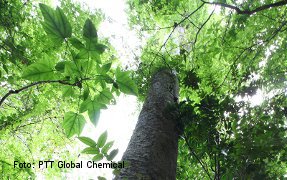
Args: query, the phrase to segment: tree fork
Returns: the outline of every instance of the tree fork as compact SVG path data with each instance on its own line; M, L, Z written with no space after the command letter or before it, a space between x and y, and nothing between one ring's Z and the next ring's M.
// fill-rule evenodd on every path
M138 121L128 146L123 156L122 160L128 164L128 167L122 168L120 174L114 179L176 179L176 172L178 148L178 143L179 133L177 127L177 120L178 114L177 109L170 111L169 105L177 103L179 88L177 77L168 69L157 71L152 78L148 94L138 119Z

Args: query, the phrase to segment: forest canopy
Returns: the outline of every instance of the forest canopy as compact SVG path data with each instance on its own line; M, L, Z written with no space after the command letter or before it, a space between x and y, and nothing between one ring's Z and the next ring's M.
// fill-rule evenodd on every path
M96 142L88 137L81 137L82 130L87 122L97 125L101 110L114 103L120 94L136 95L141 102L145 100L152 75L160 69L167 69L177 76L180 90L178 99L170 105L168 110L176 109L179 113L177 120L181 133L179 141L176 178L181 179L266 179L287 178L287 102L286 98L287 54L287 9L287 0L264 0L260 1L244 0L239 1L231 0L127 0L127 11L130 28L136 31L139 39L145 40L140 55L134 54L132 68L121 66L121 58L108 38L99 37L97 30L105 16L103 12L86 10L80 5L69 0L61 1L60 6L55 8L45 2L40 3L22 0L5 0L0 2L0 142L1 146L0 157L0 177L4 179L36 178L37 170L29 168L13 168L13 161L29 161L59 157L75 160L78 152L69 153L64 147L77 138L88 146L82 153L92 154L95 161L105 159L109 161L115 157L118 151L112 148L113 142L106 142L107 132L103 133ZM62 169L47 169L43 174L47 177L62 176Z

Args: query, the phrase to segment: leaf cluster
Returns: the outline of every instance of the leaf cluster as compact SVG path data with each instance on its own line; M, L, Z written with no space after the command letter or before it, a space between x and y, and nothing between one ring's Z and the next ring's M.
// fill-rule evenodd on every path
M0 45L1 49L0 82L0 95L1 99L0 106L0 133L2 149L0 155L2 160L1 164L2 176L16 179L20 177L32 177L34 172L30 171L18 172L18 169L11 169L10 165L18 155L20 161L24 160L33 162L33 158L37 159L49 159L56 158L52 155L71 159L76 156L72 153L67 153L63 147L67 144L74 145L67 139L76 135L80 135L86 123L90 122L96 126L100 116L100 111L108 106L116 103L115 97L121 93L137 95L138 91L129 71L123 71L114 57L114 51L112 45L105 39L98 37L97 27L104 16L100 12L91 13L82 9L79 5L71 3L69 0L61 1L62 6L54 8L40 3L16 1L1 1L1 10ZM107 153L113 143L106 143L104 134L96 144L101 150L102 155L111 160L117 154L117 150ZM62 174L60 169L44 171L47 177ZM11 134L13 138L7 144Z
M285 128L286 116L285 108L286 104L286 56L286 20L286 6L280 6L262 10L252 14L241 14L227 6L219 6L213 7L205 1L182 1L172 0L162 4L158 1L144 1L130 0L130 25L138 29L139 36L150 36L141 54L142 61L138 68L136 79L140 93L145 93L147 89L147 83L154 70L159 67L167 67L177 74L180 84L180 102L177 107L180 111L179 124L185 130L179 147L178 170L177 179L230 179L234 178L253 179L266 179L283 178L286 171L286 142L286 132ZM272 1L257 2L249 1L238 2L232 1L215 1L219 4L227 4L248 11L276 2ZM256 101L263 101L255 105L254 99L261 91L265 95ZM140 23L141 28L137 28Z

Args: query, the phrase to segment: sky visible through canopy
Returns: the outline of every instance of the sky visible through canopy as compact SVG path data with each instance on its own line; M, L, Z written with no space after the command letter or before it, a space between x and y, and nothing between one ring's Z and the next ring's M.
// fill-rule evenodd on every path
M144 41L137 38L135 31L130 30L128 26L128 18L125 10L127 7L124 0L74 0L74 2L78 2L82 4L83 8L88 8L92 10L100 9L105 15L105 20L100 25L98 32L101 37L109 38L109 40L113 45L117 51L117 54L124 68L135 69L134 60L135 56L140 56L140 48L144 43ZM135 126L139 112L141 108L135 96L120 95L117 100L117 104L109 106L107 110L102 110L99 122L95 129L92 124L86 126L81 136L87 136L95 139L96 140L103 131L108 130L108 141L115 140L114 147L119 149L119 152L114 161L120 160L127 146L133 130ZM87 169L83 168L81 169L76 169L65 174L66 178L78 179L79 178L83 179L94 178L98 176L103 176L109 179L113 178L111 169ZM259 89L253 97L237 97L236 101L250 101L253 106L258 105L263 102L263 97L267 95ZM92 156L81 155L77 161L84 161L91 160ZM73 151L80 152L84 147L83 143L79 142L78 144L78 148L70 150ZM52 0L53 7L61 4L58 0ZM210 12L215 8L215 12L219 12L219 8L210 6Z
M84 8L88 8L92 10L99 9L104 13L106 18L100 25L98 30L99 36L108 38L111 43L117 51L119 59L124 67L128 66L131 69L130 64L133 64L134 54L139 55L138 47L141 43L137 38L135 32L129 30L127 16L125 12L126 6L124 0L75 0L73 1L81 3ZM107 110L102 110L101 113L99 122L96 128L91 124L86 126L81 136L85 136L97 139L101 133L107 130L108 134L108 141L115 141L113 147L119 149L119 153L113 161L117 161L120 160L128 144L130 138L134 129L139 112L140 106L135 96L122 95L117 98L117 104L109 106ZM79 178L83 179L94 178L98 176L105 176L108 180L112 178L112 169L88 169L83 167L82 169L76 169L72 172L68 172L65 174L67 178L71 178L75 179ZM93 156L81 155L78 160L79 161L91 160ZM86 146L79 142L79 147L72 150L79 152ZM53 1L53 6L61 5L58 0Z

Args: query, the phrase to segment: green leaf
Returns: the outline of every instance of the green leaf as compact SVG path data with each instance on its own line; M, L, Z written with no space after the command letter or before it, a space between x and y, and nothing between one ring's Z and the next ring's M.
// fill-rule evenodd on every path
M104 89L104 91L103 89L97 97L95 97L95 101L102 104L106 104L110 103L110 101L114 98L112 94L109 89Z
M25 69L24 70L22 77L22 78L33 81L54 80L57 79L57 76L54 71L54 64L53 62L48 60L49 59L44 59L39 62L32 64Z
M99 65L97 68L97 70L99 74L103 74L104 75L110 70L112 63L106 63L108 64L104 64L104 65L100 67Z
M90 19L87 19L85 23L83 31L84 31L83 35L86 42L86 50L88 53L83 52L78 55L78 57L79 55L82 59L83 57L87 59L88 58L97 62L97 63L101 63L100 54L107 48L105 45L99 44L97 43L98 39L97 31L94 25Z
M110 84L114 82L114 81L110 76L106 75L101 75L96 78L100 81L103 80L107 83L111 83Z
M115 150L112 150L110 154L106 157L108 161L110 161L114 159L114 158L118 153L118 149L113 149Z
M63 12L61 8L57 7L55 12L56 16L56 22L58 23L59 31L62 35L62 38L66 38L71 37L72 32L72 28L71 25L66 16Z
M114 141L111 141L105 144L105 145L101 150L102 153L105 154L106 154L113 145Z
M92 44L92 45L90 49L97 52L97 53L102 54L105 50L105 49L109 48L108 47L102 44L96 43Z
M69 138L76 134L79 135L82 131L85 124L85 120L83 116L79 114L72 112L66 112L64 118L63 127L65 131L68 138Z
M85 101L88 97L90 93L89 87L87 87L84 89L83 98Z
M96 162L97 161L98 161L102 160L104 156L102 155L104 154L98 154L91 159Z
M7 67L3 62L2 66L6 73L8 74L9 72Z
M93 101L89 98L87 99L81 103L80 108L79 112L80 110L80 113L82 113L90 109L92 105Z
M98 52L94 50L90 50L89 53L89 57L96 62L100 64L101 62L101 60L99 52Z
M88 137L85 137L81 136L83 137L78 137L79 140L85 144L92 147L95 147L97 144L94 140Z
M100 109L94 108L96 109L92 109L88 110L88 114L91 122L92 122L94 126L96 126L99 120L100 114Z
M107 138L107 131L103 132L105 133L102 133L98 139L97 143L99 148L103 147L105 145Z
M101 109L105 109L106 107L105 105L97 102L98 101L93 101L89 98L88 97L85 101L84 100L80 106L80 113L82 113L89 110Z
M113 86L115 89L119 89L119 87L117 83L115 82L113 82Z
M61 61L57 63L55 67L56 70L62 73L63 71L64 73L65 67L65 63L67 62L63 61Z
M98 154L99 152L98 148L92 147L88 147L84 149L81 153L88 154Z
M69 40L74 47L79 50L82 49L86 48L85 47L83 43L79 40L76 38L70 38Z
M99 179L97 180L108 180L104 177L100 176L96 177Z
M79 50L81 51L76 55L75 59L88 59L89 57L89 51L87 49L83 48Z
M68 61L66 61L65 66L65 75L72 77L80 77L81 73L81 72L74 62Z
M83 30L83 35L86 40L91 40L95 42L97 42L98 38L97 31L94 25L90 19L87 19L85 22Z
M88 114L91 121L94 125L95 127L97 124L99 119L100 113L100 109L105 109L107 108L106 105L96 102L98 101L93 101L89 98L88 97L85 101L84 100L80 106L80 112L82 113L86 111L88 111Z
M102 67L103 70L101 71L105 73L109 71L111 67L112 63L106 63L108 64L104 64Z
M58 6L55 10L48 6L44 4L40 3L40 5L39 3L40 9L44 18L44 22L42 24L45 31L54 41L56 43L61 43L66 38L71 37L72 32L72 28L67 18L61 9Z
M138 94L138 90L136 85L134 81L129 77L129 72L123 72L118 68L116 71L116 82L120 91L127 94L136 95Z
M112 173L114 173L112 174L116 176L120 174L120 169L114 169Z
M70 97L74 95L74 90L72 86L67 86L63 87L63 89L62 94L63 98L68 97Z

